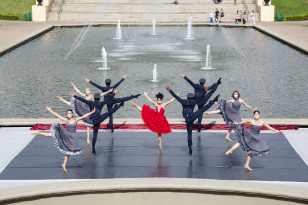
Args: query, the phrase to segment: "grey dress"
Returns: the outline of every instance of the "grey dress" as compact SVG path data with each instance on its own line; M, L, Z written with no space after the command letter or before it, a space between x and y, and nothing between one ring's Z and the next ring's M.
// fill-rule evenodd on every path
M250 154L254 156L264 156L270 154L270 150L264 140L260 135L260 131L262 127L262 126L255 125L251 124L251 129L245 129L242 124L237 126L235 131L237 139L241 146L243 150Z
M51 133L52 133L52 137L54 140L54 145L63 153L67 155L79 155L81 152L82 154L81 147L78 142L76 130L77 126L77 123L75 119L73 124L72 124L67 121L66 125L66 129L63 127L58 123L53 123L50 129Z
M74 99L76 98L71 98L71 106L73 111L76 116L77 117L81 117L86 114L90 112L91 111L89 105L86 104L79 100ZM91 116L89 116L85 118L84 117L83 121L86 126L91 127L93 126L93 121L88 118Z
M233 124L234 120L236 122L241 122L242 120L240 114L240 110L241 104L239 101L239 99L236 99L232 105L232 106L225 101L227 100L221 100L218 102L218 106L217 108L221 110L221 114L223 117L223 118L227 125L234 127L237 127Z

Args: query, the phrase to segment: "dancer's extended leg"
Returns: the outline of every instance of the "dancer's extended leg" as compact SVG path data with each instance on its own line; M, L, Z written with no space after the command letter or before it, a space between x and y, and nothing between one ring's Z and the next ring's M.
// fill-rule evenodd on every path
M34 132L31 134L34 134L36 136L40 135L46 137L50 137L53 135L51 133L41 132Z

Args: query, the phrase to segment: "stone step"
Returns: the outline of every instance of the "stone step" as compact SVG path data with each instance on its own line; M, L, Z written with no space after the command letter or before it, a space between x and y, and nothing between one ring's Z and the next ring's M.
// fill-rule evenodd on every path
M62 12L82 12L89 13L89 12L93 13L101 10L106 13L171 13L192 12L190 13L197 12L213 12L216 10L216 6L211 4L206 4L202 6L193 5L188 7L184 5L176 6L171 4L161 5L137 5L129 4L111 5L104 7L98 7L94 4L84 5L80 4L73 6L70 4L68 4L63 6ZM244 6L239 4L236 6L231 6L225 5L220 7L226 12L231 12L235 13L238 10L244 10ZM51 12L57 12L59 7L53 6ZM255 8L253 4L249 4L248 7L249 10L253 10Z
M126 3L130 3L134 4L138 3L149 4L156 4L156 5L160 4L164 4L173 3L174 0L163 1L159 0L158 1L134 0L67 0L63 1L66 2L63 4L75 3L92 4L90 3L103 4L101 3L109 4ZM208 3L216 5L233 4L234 0L222 0L224 1L220 4L214 4L213 0L178 0L178 5L183 4L197 4ZM254 3L254 0L246 0L246 3ZM62 1L60 0L54 0L54 3L58 3ZM242 2L241 0L237 0L237 3L241 3Z
M98 22L105 23L116 24L119 19L123 23L151 23L153 18L153 14L112 14L104 13L96 18L95 23L100 23ZM202 23L209 22L209 18L208 14L202 13L193 14L187 13L189 14L161 14L156 17L156 23L187 23L188 17L191 15L193 18L193 23ZM62 13L60 20L63 21L87 22L94 21L93 17L95 16L91 13L88 14L82 13L82 15L79 13ZM58 15L55 13L50 13L48 21L58 21ZM223 18L223 22L234 22L234 17L230 15L226 14L226 18Z

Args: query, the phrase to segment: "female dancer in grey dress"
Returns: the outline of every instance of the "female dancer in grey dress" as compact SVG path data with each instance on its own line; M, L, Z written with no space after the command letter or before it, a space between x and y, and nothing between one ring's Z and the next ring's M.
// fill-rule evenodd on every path
M62 166L63 169L66 173L66 165L70 155L79 155L82 151L77 139L76 129L78 120L83 120L83 119L89 116L95 112L95 109L88 113L82 116L75 119L73 117L73 111L70 109L66 111L67 118L61 116L55 112L51 110L51 107L46 106L46 109L57 117L62 121L66 123L66 129L63 127L58 123L54 123L51 127L50 129L51 133L39 132L35 132L31 134L38 135L39 135L47 137L51 137L54 139L54 143L57 148L63 153L65 154L64 160Z
M89 112L90 112L90 107L86 104L72 97L70 102L66 100L61 97L57 96L58 100L72 107L73 113L77 116L75 117L80 117ZM78 93L84 98L87 100L89 100L93 101L93 95L91 94L91 90L88 86L86 89L86 93L85 94L80 91L71 81L70 83L76 91ZM90 144L90 127L93 127L93 121L89 119L89 117L83 119L84 124L87 126L87 144ZM108 93L111 91L107 91L107 92L102 94L102 96L103 96Z
M260 136L260 131L263 125L264 126L268 128L268 129L280 134L284 133L273 128L265 122L261 120L260 119L260 112L258 111L254 111L254 118L250 120L243 122L232 122L237 126L235 132L238 139L238 142L231 148L226 152L226 156L232 153L233 151L241 146L243 150L247 152L248 154L246 163L244 167L250 171L252 171L252 170L249 165L251 160L253 156L264 156L270 154L270 150L263 139ZM251 124L251 129L246 129L241 125L244 124Z
M208 115L215 114L221 114L224 120L229 127L228 132L226 136L226 138L228 141L232 141L229 137L231 133L232 129L236 126L232 123L235 122L241 122L242 120L240 114L240 110L241 104L245 105L248 108L254 111L257 110L257 106L256 108L253 108L247 104L244 100L240 99L240 95L238 91L234 91L232 95L233 99L227 101L225 100L220 100L218 103L218 105L217 110L213 111L206 112L204 113ZM230 104L227 103L232 103L232 107Z

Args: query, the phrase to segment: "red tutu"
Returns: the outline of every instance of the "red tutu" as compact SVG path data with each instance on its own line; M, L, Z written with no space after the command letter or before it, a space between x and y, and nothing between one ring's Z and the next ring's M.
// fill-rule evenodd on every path
M157 109L156 107L156 112L147 105L143 105L141 114L142 116L142 118L146 126L153 132L155 132L161 134L166 134L171 132L171 129L169 124L165 116L164 115L164 110L165 109L161 108L158 114Z

